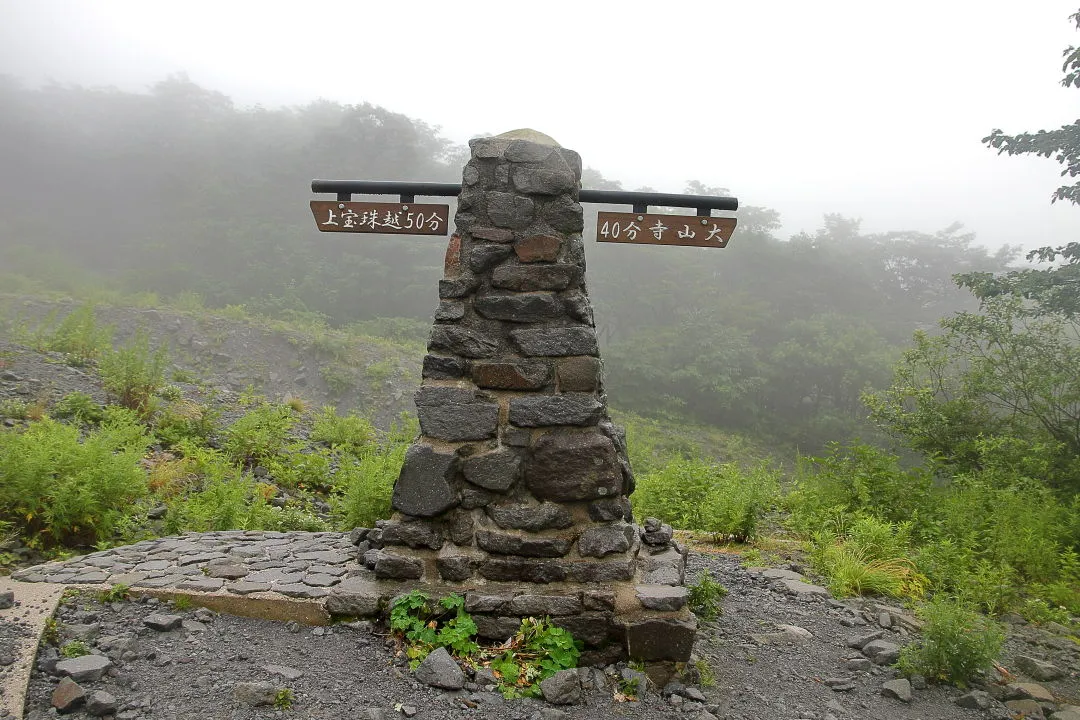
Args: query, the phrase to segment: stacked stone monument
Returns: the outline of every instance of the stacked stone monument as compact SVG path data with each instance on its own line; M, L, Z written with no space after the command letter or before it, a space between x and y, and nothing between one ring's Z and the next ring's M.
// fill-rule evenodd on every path
M462 592L483 636L504 639L514 633L522 617L548 615L587 644L586 660L609 661L625 656L646 661L687 661L696 625L685 605L685 552L672 542L671 528L649 519L644 528L634 526L628 496L635 489L623 433L608 419L596 333L584 277L583 214L578 199L582 166L579 155L532 131L472 141L442 280L420 388L415 396L421 435L408 450L393 496L394 518L356 536L363 563L386 588L386 584ZM333 591L327 607L342 613L358 611L357 597L370 590L358 579Z

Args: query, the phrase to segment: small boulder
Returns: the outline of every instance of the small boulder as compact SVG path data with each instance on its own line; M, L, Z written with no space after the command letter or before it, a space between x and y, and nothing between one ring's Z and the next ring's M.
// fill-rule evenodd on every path
M540 688L545 700L556 705L564 705L577 704L581 702L581 686L577 670L561 670L540 683Z
M906 703L910 703L912 699L912 690L910 682L905 678L899 678L901 679L891 680L882 684L882 696L894 698Z
M1042 682L1052 681L1063 677L1065 673L1062 669L1050 663L1034 657L1021 655L1016 658L1016 665L1021 672L1035 680Z
M57 661L55 665L55 671L57 675L70 677L75 683L86 682L95 682L101 679L105 672L114 666L112 661L105 656L91 655Z
M246 681L237 683L234 687L234 696L240 703L251 706L267 706L274 705L279 689L274 683L263 681Z
M100 690L95 690L86 698L86 710L89 715L96 717L102 717L108 715L112 715L117 712L118 704L115 696L107 692Z
M463 688L465 681L464 673L445 648L440 647L428 655L415 670L416 679L429 686L445 689L457 690Z
M148 616L143 619L143 624L151 629L162 632L170 631L177 628L182 624L183 618L178 615L174 615L155 613Z
M69 677L64 677L52 692L51 704L61 714L73 712L85 704L86 696L84 689Z
M883 640L873 640L865 645L862 649L863 654L877 665L890 665L894 663L899 659L900 651L900 647L894 643Z
M0 593L0 610L12 608L14 605L14 591L4 591Z
M968 709L977 709L984 710L989 709L992 703L992 699L988 692L978 690L974 690L955 699L955 703L960 707Z

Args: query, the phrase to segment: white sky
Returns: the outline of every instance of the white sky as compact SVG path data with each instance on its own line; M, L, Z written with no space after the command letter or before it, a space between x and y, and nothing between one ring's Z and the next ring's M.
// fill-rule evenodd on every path
M0 70L34 83L50 80L140 90L174 72L185 72L198 84L227 93L240 105L300 104L321 97L348 103L368 101L439 126L452 141L526 126L541 130L582 154L586 164L631 187L680 192L689 178L730 188L744 204L779 209L786 234L817 228L825 212L863 218L865 231L911 229L932 232L960 220L987 246L1009 242L1027 247L1072 241L1080 228L1080 208L1048 202L1061 180L1052 159L999 157L979 143L996 126L1013 133L1055 127L1074 121L1080 92L1059 86L1062 50L1080 39L1068 16L1077 10L1076 0L910 0L904 3L827 0L612 2L545 0L523 2L323 0L311 3L233 0L0 0Z

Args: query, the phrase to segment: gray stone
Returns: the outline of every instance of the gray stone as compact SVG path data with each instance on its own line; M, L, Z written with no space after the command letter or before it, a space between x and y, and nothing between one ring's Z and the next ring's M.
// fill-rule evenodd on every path
M282 677L286 680L291 681L297 680L304 676L304 672L300 670L286 666L273 664L261 666L268 674Z
M588 426L597 424L602 416L603 406L594 395L583 393L569 393L557 395L530 395L514 398L510 401L509 419L512 424L519 427L538 427L560 425Z
M541 216L553 229L566 233L577 233L582 231L584 226L582 206L570 197L561 196L545 204L541 212Z
M14 607L14 591L6 591L0 592L0 609L8 609Z
M509 243L513 241L514 235L512 231L501 228L485 227L478 226L470 228L469 233L472 237L498 243Z
M470 510L483 507L493 501L494 497L491 493L483 489L467 485L462 489L461 496L460 505L462 509Z
M686 605L688 598L688 590L684 587L675 587L667 585L637 585L635 589L638 601L646 609L661 611L678 611Z
M583 392L590 393L599 389L600 383L601 364L598 358L585 356L568 358L559 361L556 371L557 385L559 391L564 393L575 392Z
M505 558L490 558L480 563L478 567L479 574L487 580L503 582L520 582L547 583L559 582L565 580L568 575L567 569L562 564L547 560L535 560L517 557L507 557Z
M556 319L564 315L564 304L551 293L510 294L490 293L477 296L473 302L473 306L479 314L490 319L521 323L537 323Z
M415 672L417 680L429 686L445 689L456 690L464 687L465 677L463 672L444 647L440 647L433 651L420 663Z
M415 400L422 433L430 437L450 441L480 440L495 436L497 430L499 405L477 397L474 391L462 388L425 386L416 391Z
M515 635L519 629L521 624L520 618L485 615L477 615L473 617L477 627L477 636L483 638L493 640L505 640Z
M433 319L437 321L454 321L462 319L465 313L465 307L463 302L458 300L442 300L433 315Z
M497 362L474 362L471 367L471 377L478 387L509 390L534 390L542 388L551 380L551 368L548 363L540 360L522 359L521 360Z
M573 191L577 186L577 180L572 172L566 171L551 170L544 168L514 167L511 177L515 190L521 193L531 195L558 195Z
M555 146L522 139L515 139L510 142L503 155L505 159L511 162L542 162L558 150Z
M588 510L590 519L599 522L609 522L619 520L631 521L632 511L628 498L619 497L617 498L607 498L589 503Z
M53 691L51 698L51 705L61 714L71 713L82 707L86 700L86 694L83 688L69 677L64 677Z
M555 503L545 502L538 505L522 504L505 505L499 504L486 506L485 511L500 528L526 530L534 532L550 529L565 529L573 526L573 519L569 511L561 505Z
M777 581L781 588L786 594L798 596L804 599L811 597L831 597L830 592L825 588L820 586L814 585L798 580L794 580L785 578Z
M587 433L547 433L534 444L532 461L527 465L525 475L526 483L535 496L543 500L561 502L596 499L617 496L622 492L622 473L612 441L603 434Z
M1018 669L1026 675L1037 681L1044 682L1056 680L1066 675L1061 668L1051 663L1029 656L1021 655L1016 658L1015 663Z
M440 300L446 300L463 298L469 295L475 291L479 284L478 279L471 275L464 275L454 278L446 278L439 280L438 288Z
M505 492L516 483L521 474L522 464L520 454L513 450L506 448L501 448L493 452L473 456L465 460L463 464L463 473L467 481L482 488L500 492Z
M563 296L564 304L570 316L574 319L590 327L594 327L595 324L592 306L587 295L579 290L575 290L567 293Z
M566 567L567 577L571 582L588 583L604 583L629 580L634 576L635 563L633 558L611 558L605 561L571 563Z
M507 259L514 250L509 245L501 244L492 245L486 244L472 247L468 256L468 266L475 273L481 273L497 265Z
M490 159L502 157L514 140L500 137L472 138L468 143L473 157Z
M381 542L385 545L406 545L413 548L425 547L434 550L441 548L443 544L442 534L431 527L428 523L420 522L399 522L393 521L384 525Z
M535 213L535 201L513 193L490 191L485 194L485 199L487 214L492 224L500 228L523 229L532 223Z
M432 355L426 355L423 361L422 377L430 379L458 379L465 374L467 367L467 362L461 358Z
M1030 720L1041 720L1045 717L1042 706L1036 701L1029 699L1008 700L1004 704L1009 713L1006 717Z
M1080 709L1063 709L1053 713L1049 716L1049 720L1080 720Z
M568 327L564 328L545 328L541 329L525 328L510 331L510 338L525 355L540 357L551 357L589 355L598 355L598 346L595 331L588 327Z
M496 268L492 274L492 283L493 287L521 292L544 291L558 291L565 290L580 281L582 274L580 266L568 264L530 264L526 265L503 265Z
M510 600L509 609L509 615L542 617L546 615L554 617L581 614L583 607L580 597L575 596L553 595L535 595L525 594L515 596Z
M309 573L304 575L301 581L304 585L311 587L329 587L337 584L341 581L339 577L332 575L320 573Z
M590 527L581 534L578 541L578 552L584 557L602 557L609 554L626 552L632 547L635 530L634 526L624 523L613 525Z
M55 666L55 671L57 675L70 677L75 683L95 682L101 679L107 670L113 667L112 661L106 657L95 655L86 655L77 658L67 659L58 661Z
M377 578L384 579L418 579L422 576L423 566L421 560L382 552L375 564L374 571Z
M906 703L910 703L912 699L912 690L910 682L905 678L898 679L887 681L882 685L882 696L894 698Z
M476 542L478 547L489 552L504 555L513 555L527 557L563 557L570 551L571 541L565 538L553 537L536 537L513 535L484 530L476 532Z
M560 670L540 683L541 693L547 702L557 705L567 705L580 703L582 698L581 685L578 674L576 669Z
M960 707L968 709L975 709L984 710L989 709L992 703L992 698L988 692L978 690L974 690L955 699L955 703Z
M859 657L845 659L843 663L847 669L855 671L870 671L874 666L873 662L868 658L860 657Z
M392 504L395 509L408 515L420 517L433 517L453 507L457 502L457 496L451 484L455 471L457 458L453 453L441 452L426 444L414 444L408 448L399 477L394 487Z
M652 546L667 546L671 542L673 535L673 530L671 526L666 524L661 524L657 527L651 529L647 524L642 535L642 541L646 544Z
M286 596L307 599L315 599L324 597L329 594L329 590L323 587L316 587L310 586L301 582L275 585L274 591Z
M224 580L219 578L206 578L196 577L180 583L176 586L177 588L191 590L199 592L214 592L220 589L224 585Z
M118 708L118 703L116 697L109 693L101 690L94 690L86 699L85 709L88 715L95 717L101 717L115 714Z
M473 532L475 521L472 513L464 510L458 510L452 514L445 526L447 532L450 540L455 544L461 546L473 545Z
M272 682L264 681L244 681L236 683L234 687L234 696L237 701L247 706L273 706L280 688Z
M845 642L847 647L861 650L864 646L873 641L883 638L884 634L882 631L878 630L865 634L847 638Z
M207 577L214 578L239 579L249 574L249 570L245 567L237 564L225 564L213 565L207 567Z
M174 615L154 613L145 617L143 620L144 625L154 630L162 632L174 630L181 625L183 618L178 615Z
M647 618L642 620L628 621L626 625L626 639L628 655L632 658L647 662L655 661L688 662L692 652L694 636L696 631L696 619L685 620L677 618Z
M323 603L328 613L335 616L370 617L378 615L380 607L380 594L368 584L354 579L346 579L330 591Z
M434 325L429 338L429 350L437 352L443 352L470 358L486 358L494 356L499 352L501 345L499 340L469 328L451 325Z
M472 567L473 563L471 557L464 555L449 555L436 558L436 569L442 579L451 582L458 582L463 581L471 577L473 571Z
M890 665L894 663L898 660L900 652L900 647L894 643L883 640L874 640L863 646L862 652L877 665Z
M91 623L75 623L63 625L63 631L66 636L78 639L90 639L98 635L101 628L100 623L95 622Z

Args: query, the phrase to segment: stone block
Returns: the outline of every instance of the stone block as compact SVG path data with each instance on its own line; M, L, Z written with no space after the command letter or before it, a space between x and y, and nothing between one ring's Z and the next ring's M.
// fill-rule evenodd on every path
M520 628L521 622L520 618L482 615L475 615L473 619L477 627L477 635L481 638L500 641L513 637Z
M471 545L473 542L474 519L471 512L459 509L452 514L446 524L447 532L450 540L455 544L461 546Z
M524 536L502 533L486 530L478 530L475 534L476 545L487 552L503 555L509 555L525 557L562 557L568 553L572 544L568 538L552 537Z
M633 559L619 557L607 561L587 562L577 562L566 565L567 579L573 582L588 583L604 583L626 581L634 577L635 564Z
M627 552L632 547L635 531L634 526L626 523L620 523L611 525L592 527L585 530L580 536L578 542L578 550L580 555L584 557L601 557L611 554Z
M468 485L462 489L460 504L461 508L468 510L483 508L494 500L494 496L490 492L480 488Z
M502 156L507 160L515 163L542 162L548 159L556 150L555 146L522 139L516 139L511 141Z
M421 579L423 571L422 562L418 559L392 554L385 551L381 551L375 563L374 570L376 577L380 579Z
M479 574L487 580L501 582L515 582L546 583L560 582L566 579L568 574L566 569L562 564L548 560L535 560L518 557L506 557L504 558L490 558L480 563L478 569Z
M535 532L550 529L565 529L573 526L573 519L569 510L560 504L545 502L538 505L528 504L507 504L489 505L484 509L488 515L500 528L525 530Z
M551 357L585 355L598 355L598 347L595 330L588 327L568 327L566 328L527 328L517 329L510 332L511 339L525 356Z
M69 677L64 677L53 690L51 697L51 705L59 714L66 714L74 712L83 706L86 700L85 690L76 682Z
M562 670L541 681L540 686L543 699L552 705L572 705L580 703L582 699L582 689L577 669Z
M592 500L620 495L622 485L622 475L615 449L611 439L597 433L547 433L536 442L531 459L526 467L525 476L527 485L537 498L558 502Z
M528 292L545 290L558 291L564 290L580 281L582 273L578 266L567 264L538 264L534 265L501 265L492 272L492 283L494 287L522 292Z
M475 226L470 231L470 235L475 238L497 243L510 243L513 239L513 232L507 229L501 228Z
M597 391L600 385L601 363L598 357L571 357L559 361L556 368L557 386L560 392L582 392L589 393Z
M628 498L621 497L617 498L607 498L589 503L588 510L590 519L599 522L609 522L619 520L625 520L632 523L632 510Z
M635 589L637 598L643 608L659 611L679 611L686 605L688 598L688 591L686 587L663 585L637 585Z
M460 582L469 579L472 575L472 559L465 555L449 555L436 558L436 568L442 580L450 582Z
M576 640L581 640L586 646L599 647L614 641L622 643L622 628L616 625L612 614L605 612L589 612L576 616L569 616L553 619L553 624L570 632Z
M473 381L478 387L505 390L535 390L543 388L551 380L551 368L548 363L541 360L520 359L522 360L502 362L477 362L472 365L471 372Z
M456 299L465 297L474 292L480 282L473 275L464 275L454 278L444 278L439 281L439 296L440 300Z
M457 461L456 454L438 451L426 444L414 444L408 448L398 479L394 486L392 502L394 509L411 516L424 517L433 517L453 507L458 502L456 493L451 483L455 473Z
M565 294L563 298L566 309L571 318L590 327L595 327L594 315L591 304L588 297L582 292L578 291L572 291Z
M592 610L613 611L615 608L615 595L614 590L586 590L583 594L583 605L586 610Z
M457 379L462 377L466 371L467 363L463 358L432 355L428 355L424 357L422 369L422 377L432 379Z
M406 545L413 548L425 547L434 550L441 548L443 544L442 534L425 522L403 522L391 521L384 526L381 541L384 545Z
M545 204L541 212L541 218L556 230L565 233L577 233L582 231L584 226L582 206L570 197L561 196Z
M325 609L333 616L370 617L378 615L380 610L381 598L380 593L367 583L352 579L347 579L331 590L324 602Z
M76 683L96 682L102 678L107 671L113 667L113 663L109 658L92 654L70 659L64 659L55 663L55 674L64 677L70 677Z
M528 447L531 443L532 430L514 427L507 425L503 429L502 441L504 445L515 447Z
M514 250L519 260L524 263L543 262L554 262L558 257L563 244L562 238L554 235L533 235L520 240L514 244Z
M509 147L513 140L505 138L492 137L469 139L469 146L471 150L471 154L474 158L483 159L490 159L502 157Z
M514 251L508 245L496 244L475 245L468 253L468 265L470 270L475 273L482 273L504 261Z
M535 323L558 319L564 316L564 305L557 297L550 293L518 294L489 293L474 298L473 308L482 316L490 319L521 323Z
M692 651L696 625L696 619L660 618L651 618L628 622L626 626L626 643L629 656L634 661L655 661L688 662Z
M466 479L471 483L483 488L500 492L504 492L514 485L521 476L522 462L520 452L507 448L501 448L493 452L472 456L463 462L463 472Z
M424 386L415 395L418 417L423 434L440 440L455 441L479 440L496 436L499 409L498 404L477 397L474 391L463 388Z
M465 307L463 302L459 300L442 300L434 313L433 319L437 321L456 321L462 319L465 313Z
M572 172L528 167L514 167L511 176L514 188L517 192L529 195L542 195L553 196L572 192L577 190L577 179Z
M597 424L602 417L603 407L594 395L582 393L570 393L554 395L529 395L511 399L509 410L509 422L519 427L539 427L561 425L588 426Z
M481 174L474 160L467 164L463 170L462 183L466 186L472 186L480 182ZM459 204L460 202L460 194L459 196Z
M493 191L488 191L485 196L487 215L493 225L500 228L523 229L531 224L535 216L535 202L529 198L512 193Z
M429 351L442 352L469 358L487 358L496 355L502 346L500 340L470 328L448 325L434 325L429 339Z
M512 595L485 595L474 592L471 592L466 594L464 607L467 612L474 613L497 614L507 614L504 610L509 604L513 597Z
M533 617L578 615L582 612L583 606L580 598L576 596L519 594L514 597L509 604L508 614Z

